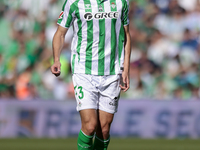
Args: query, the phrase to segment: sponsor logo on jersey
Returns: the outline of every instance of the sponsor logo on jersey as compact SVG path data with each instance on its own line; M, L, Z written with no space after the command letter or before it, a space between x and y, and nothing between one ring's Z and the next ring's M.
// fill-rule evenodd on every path
M86 21L92 20L93 16L92 13L86 13L84 16L85 20L88 20Z
M116 5L113 1L111 4L111 6L114 10L116 6Z
M118 104L118 97L115 97L113 101L108 104L112 106L117 106Z
M88 21L92 20L93 19L99 19L97 20L104 19L117 19L119 17L119 13L117 12L101 12L93 14L91 13L85 13L84 15L84 19Z
M64 12L62 11L60 14L58 19L62 19L63 17Z
M85 9L91 9L91 4L85 4Z

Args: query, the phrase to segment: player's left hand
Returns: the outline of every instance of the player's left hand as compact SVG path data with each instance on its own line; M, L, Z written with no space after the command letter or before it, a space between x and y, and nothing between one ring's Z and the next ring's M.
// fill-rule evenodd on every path
M120 87L122 90L122 91L126 92L130 87L129 73L127 72L123 72L122 74L122 78L121 81L122 79L120 86Z

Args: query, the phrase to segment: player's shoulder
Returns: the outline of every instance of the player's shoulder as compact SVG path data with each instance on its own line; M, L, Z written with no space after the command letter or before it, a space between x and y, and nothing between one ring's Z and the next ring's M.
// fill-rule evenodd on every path
M129 3L129 0L121 0L123 4L124 3Z
M84 1L82 0L66 0L64 1L71 4L76 3L80 1Z
M65 0L64 4L71 5L76 3L80 1L81 0Z
M122 7L127 7L125 6L129 5L129 0L121 0L122 3Z
M64 8L63 9L66 7L74 8L75 9L79 1L81 1L81 0L65 0L65 2L63 6ZM83 0L82 0L83 1Z

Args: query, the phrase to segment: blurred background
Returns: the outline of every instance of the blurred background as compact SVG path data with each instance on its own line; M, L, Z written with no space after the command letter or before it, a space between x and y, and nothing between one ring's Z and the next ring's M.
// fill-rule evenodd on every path
M200 0L130 0L130 31L132 39L132 47L130 75L130 90L126 93L122 93L120 103L119 112L113 125L112 134L116 136L125 137L129 136L149 138L160 137L174 138L179 137L191 137L196 138L200 137L200 65ZM76 135L80 126L78 114L75 110L74 90L71 77L70 56L70 51L71 41L74 29L70 28L67 34L64 47L61 55L62 71L61 77L57 78L51 74L50 67L53 61L52 56L52 39L57 27L56 23L62 7L64 0L0 0L0 137L12 137L21 136L30 137L34 136L39 137L63 137ZM144 126L149 123L148 129Z
M196 0L135 0L130 2L130 29L132 40L131 71L131 87L128 93L122 94L122 98L132 99L130 100L138 99L151 98L160 100L177 99L186 100L199 99L200 95L200 91L199 87L200 83L200 67L199 63L200 59L200 49L199 45L200 27L200 1ZM13 98L20 100L40 99L47 100L51 99L58 100L66 100L74 98L72 81L71 80L70 53L71 39L74 33L71 28L67 34L65 45L61 56L62 68L62 74L60 78L56 78L51 75L50 68L52 61L52 39L57 27L56 23L63 4L63 0L47 0L43 1L39 0L1 0L0 3L0 87L0 97L8 99Z

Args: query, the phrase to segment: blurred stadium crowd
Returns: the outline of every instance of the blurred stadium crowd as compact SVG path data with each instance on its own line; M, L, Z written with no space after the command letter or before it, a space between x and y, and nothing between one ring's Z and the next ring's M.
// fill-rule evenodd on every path
M153 99L164 100L179 99L183 100L200 99L200 13L200 0L130 0L130 31L132 39L132 53L131 58L130 81L131 87L128 92L122 94L122 98L135 99ZM56 22L61 10L64 0L1 0L0 3L0 98L5 98L7 99L16 98L20 100L41 99L48 99L65 100L74 98L73 89L73 85L71 80L70 57L70 45L74 30L70 28L67 34L65 43L61 58L62 67L61 70L62 74L60 78L55 78L50 71L50 67L52 63L52 39L57 27Z

